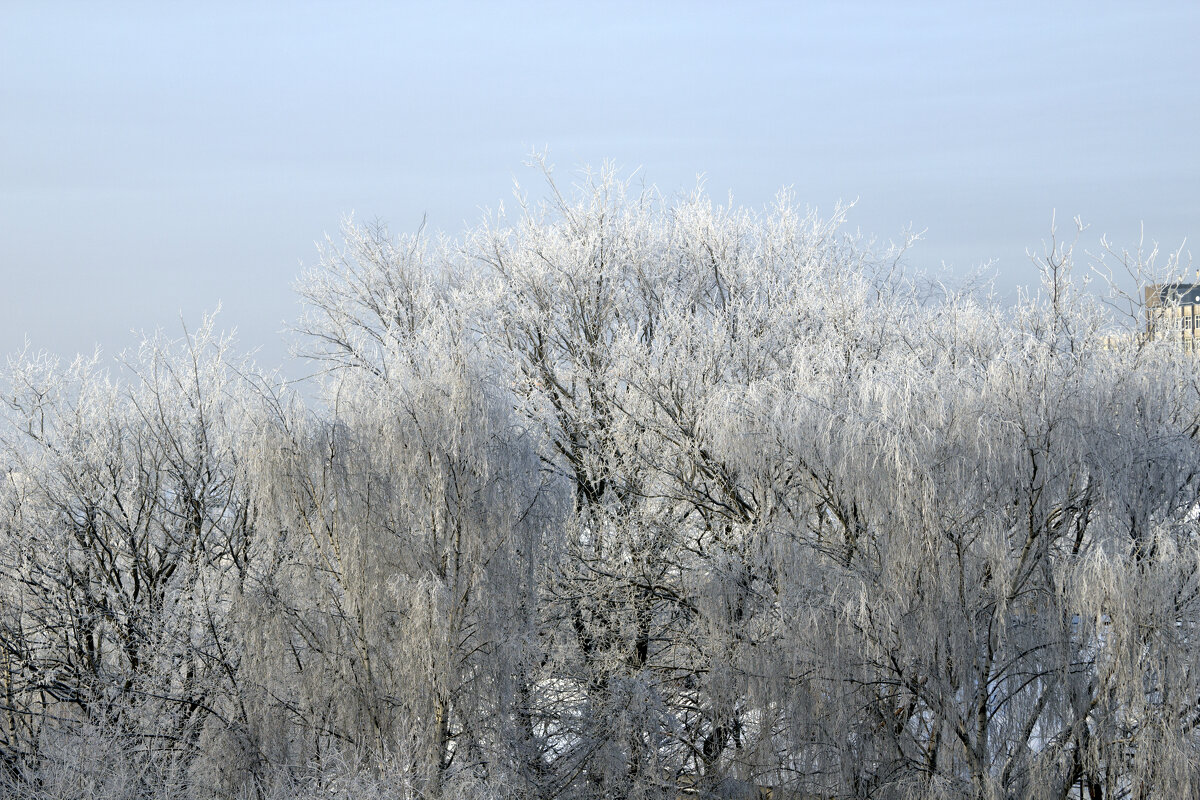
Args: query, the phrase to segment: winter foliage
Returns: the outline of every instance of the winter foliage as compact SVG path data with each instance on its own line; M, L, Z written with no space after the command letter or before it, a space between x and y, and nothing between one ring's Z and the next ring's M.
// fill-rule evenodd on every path
M702 192L671 202L605 171L542 204L522 203L453 241L350 224L300 282L303 342L322 373L319 405L239 358L211 320L178 340L150 337L112 372L93 357L65 366L29 353L9 360L0 443L0 783L19 798L896 798L1160 798L1200 794L1200 371L1195 357L1166 342L1110 335L1108 304L1085 284L1071 247L1052 243L1041 260L1045 286L1010 309L906 273L901 245L883 248L844 232L841 209L828 219L797 210L786 196L762 213L717 206ZM1154 267L1135 255L1118 260L1135 271Z

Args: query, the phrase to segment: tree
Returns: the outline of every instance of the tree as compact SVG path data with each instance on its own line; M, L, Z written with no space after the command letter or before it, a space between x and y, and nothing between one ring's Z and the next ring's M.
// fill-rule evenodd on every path
M54 739L91 726L137 742L137 758L150 757L162 776L188 784L196 750L208 730L235 731L245 720L235 698L239 654L230 647L230 600L244 578L253 515L238 441L245 407L225 357L229 342L215 334L211 317L198 331L177 342L151 337L124 361L130 379L122 384L98 369L97 359L77 360L64 371L49 359L21 358L11 366L7 402L11 412L2 442L9 469L3 523L5 530L2 564L5 701L4 763L13 774L34 769Z
M604 169L564 194L544 166L546 199L493 215L457 242L350 223L300 283L306 352L322 370L318 405L237 363L210 323L182 341L148 340L117 381L90 361L66 368L24 357L10 367L0 495L0 673L5 677L0 746L10 787L31 796L160 793L201 797L367 795L438 798L481 794L536 798L1026 798L1190 796L1200 785L1200 546L1200 374L1193 356L1149 336L1110 336L1105 308L1143 295L1094 296L1075 270L1073 245L1049 242L1040 292L1007 309L969 291L952 292L904 267L912 235L886 248L843 232L846 209L825 220L782 197L762 213L717 206L700 191L671 202Z
M395 243L380 228L346 228L347 248L329 251L301 289L310 304L305 329L328 373L324 389L330 416L313 420L302 409L278 411L267 431L257 472L264 477L258 560L268 567L257 579L262 631L254 641L264 658L265 704L283 704L291 731L284 737L307 757L324 757L328 748L361 760L399 759L421 794L440 797L444 786L501 772L506 758L521 757L514 704L513 673L523 668L535 601L531 592L542 548L538 524L551 501L527 440L521 436L466 323L470 307L452 305L452 293L424 262L421 240ZM297 753L282 750L275 758L294 761Z

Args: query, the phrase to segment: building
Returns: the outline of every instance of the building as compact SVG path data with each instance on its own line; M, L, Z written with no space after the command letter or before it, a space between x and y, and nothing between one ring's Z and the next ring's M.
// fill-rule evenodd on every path
M1145 287L1146 333L1149 339L1176 341L1187 351L1200 351L1200 283L1176 282Z

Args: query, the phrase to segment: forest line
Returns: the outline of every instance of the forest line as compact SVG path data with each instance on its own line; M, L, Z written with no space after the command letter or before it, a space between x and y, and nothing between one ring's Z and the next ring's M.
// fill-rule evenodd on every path
M0 446L0 783L13 797L753 798L1138 798L1193 795L1200 790L1200 538L1200 372L1194 355L1139 334L1140 296L1088 287L1071 245L1052 241L1040 264L1044 287L1012 308L924 280L904 267L909 240L881 249L845 231L842 209L826 220L784 198L762 213L715 205L702 191L670 202L605 171L542 204L520 203L454 240L349 224L297 286L306 309L298 330L322 373L319 405L244 359L211 318L179 340L154 335L125 355L120 379L94 358L63 365L30 353L8 362ZM1147 285L1157 279L1153 259L1112 251L1108 263ZM1126 315L1126 335L1113 337L1114 309Z

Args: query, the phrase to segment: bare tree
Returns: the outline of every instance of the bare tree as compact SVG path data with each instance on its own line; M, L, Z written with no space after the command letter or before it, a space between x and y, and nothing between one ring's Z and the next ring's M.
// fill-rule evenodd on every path
M0 751L8 787L27 796L340 796L594 798L1140 798L1194 795L1200 785L1200 675L1199 374L1194 356L1153 337L1109 335L1105 301L1140 319L1136 293L1097 298L1074 267L1075 245L1052 238L1039 262L1044 287L1006 310L978 293L940 289L903 266L911 235L885 247L844 232L845 208L824 219L784 197L760 213L718 206L701 191L670 201L605 169L563 190L543 163L546 199L494 215L456 242L349 223L300 283L304 350L323 370L318 405L236 363L210 323L178 342L150 338L114 379L93 359L65 368L22 356L9 367L0 492ZM1133 273L1151 266L1121 254Z
M99 727L138 742L138 751L184 782L207 729L229 732L244 722L235 698L238 654L230 648L229 608L244 575L253 516L237 444L245 411L225 359L228 341L214 334L212 319L179 342L150 338L124 360L129 379L121 384L97 369L96 360L79 360L63 371L47 359L20 359L10 366L9 423L2 438L8 471L3 564L3 632L6 684L4 758L13 772L36 767L44 746L79 725Z

